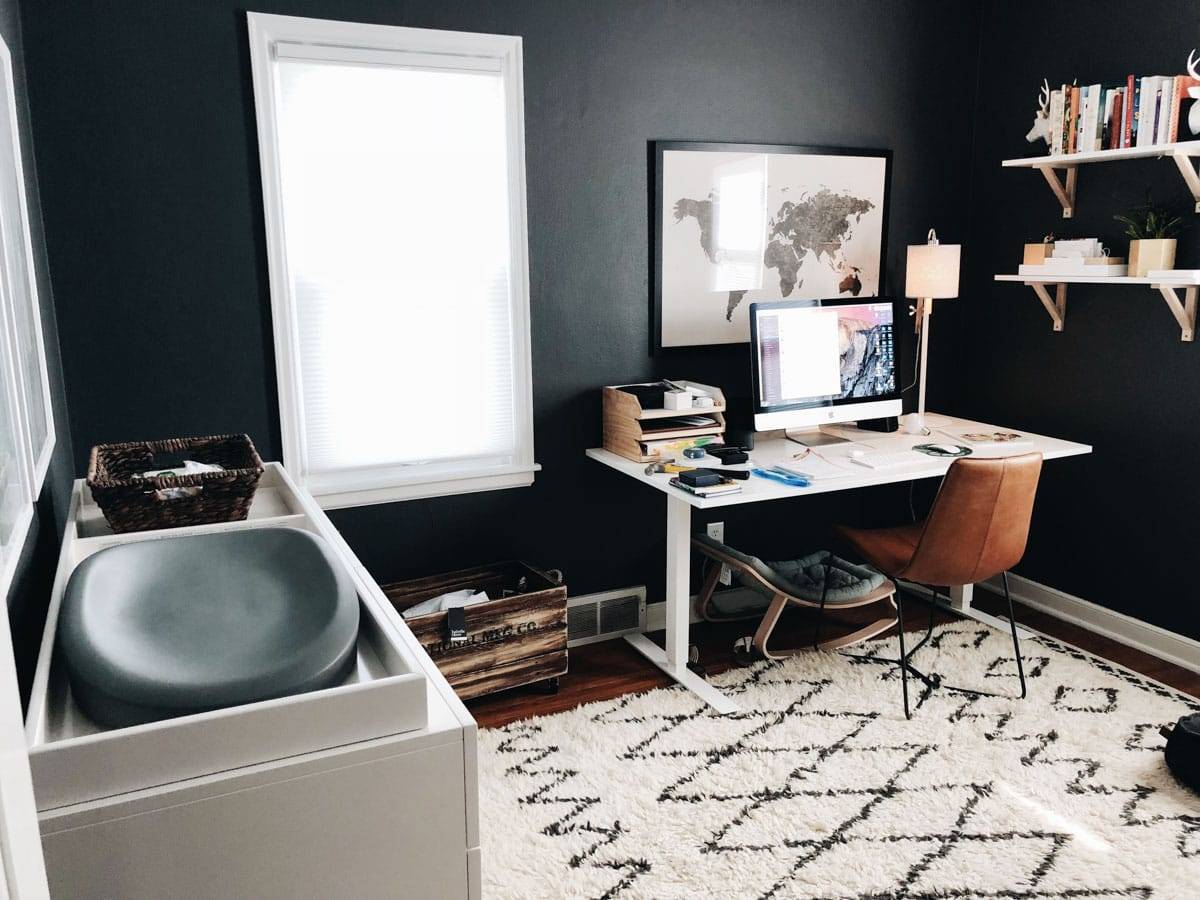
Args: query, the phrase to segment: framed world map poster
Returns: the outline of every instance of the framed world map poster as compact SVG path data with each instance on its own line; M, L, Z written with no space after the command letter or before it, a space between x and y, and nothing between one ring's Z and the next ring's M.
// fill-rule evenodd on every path
M884 261L891 152L887 150L841 149L793 146L659 141L653 144L654 171L653 246L655 260L652 291L654 350L747 342L749 338L748 306L755 301L880 296Z

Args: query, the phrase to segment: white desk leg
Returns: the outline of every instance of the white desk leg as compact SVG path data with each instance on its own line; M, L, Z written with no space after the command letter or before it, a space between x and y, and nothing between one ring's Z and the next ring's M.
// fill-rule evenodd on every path
M690 613L690 574L691 507L684 499L667 495L666 549L666 652L642 634L629 635L626 639L631 645L680 684L698 696L720 713L737 712L739 706L687 667L688 660Z
M973 598L974 588L973 584L955 586L950 588L951 607L964 614L968 614L971 608Z
M1010 626L1007 618L996 617L977 609L972 606L975 584L969 584L950 588L950 603L948 608L966 617L1006 632L1009 631ZM1030 637L1031 633L1018 626L1017 631L1021 639Z

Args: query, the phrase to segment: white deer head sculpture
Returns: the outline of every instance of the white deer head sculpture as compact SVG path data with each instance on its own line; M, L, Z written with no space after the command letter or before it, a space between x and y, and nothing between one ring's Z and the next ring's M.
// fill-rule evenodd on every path
M1188 125L1193 135L1200 135L1200 87L1193 86L1188 88L1188 94L1195 101L1192 105L1188 119ZM1190 77L1200 80L1200 73L1198 69L1200 62L1196 55L1196 51L1194 48L1189 55L1187 63L1187 71Z
M1039 106L1036 112L1032 127L1026 136L1027 142L1033 143L1039 140L1044 140L1049 147L1051 143L1051 135L1049 115L1050 87L1047 80L1043 78L1043 84L1039 94Z

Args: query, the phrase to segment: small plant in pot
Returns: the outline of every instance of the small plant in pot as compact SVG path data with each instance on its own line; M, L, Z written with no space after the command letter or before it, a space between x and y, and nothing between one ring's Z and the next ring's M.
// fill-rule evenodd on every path
M1177 243L1177 237L1185 228L1183 216L1169 209L1156 206L1148 198L1147 203L1123 215L1113 216L1116 220L1125 225L1125 233L1130 239L1128 259L1128 275L1134 277L1146 277L1151 270L1170 269L1174 267Z

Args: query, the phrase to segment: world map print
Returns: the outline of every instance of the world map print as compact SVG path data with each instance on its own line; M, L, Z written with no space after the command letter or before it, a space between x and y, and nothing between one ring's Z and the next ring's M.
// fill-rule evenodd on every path
M878 296L886 167L884 157L793 154L746 154L692 151L664 152L662 228L661 309L663 346L741 342L748 338L747 304L752 301Z
M875 208L872 201L823 188L814 195L804 195L797 201L786 200L768 223L769 237L763 256L764 267L777 270L781 295L787 299L802 280L798 278L801 262L808 253L839 276L838 292L858 296L862 289L859 268L847 265L841 251L864 214ZM714 198L712 193L704 200L681 198L675 203L674 212L677 224L689 216L696 219L699 229L699 246L711 262L718 262L712 242ZM746 294L746 290L728 291L726 320L730 322L733 313Z

